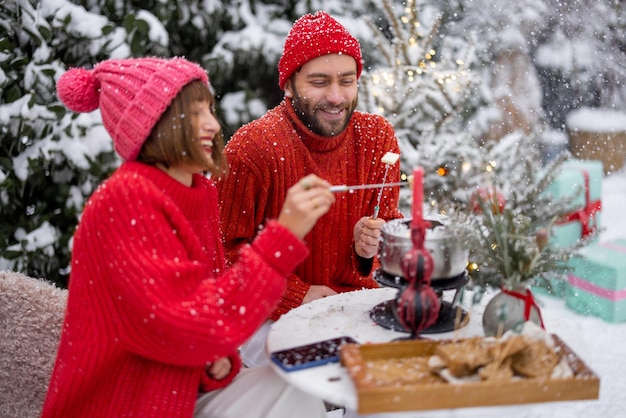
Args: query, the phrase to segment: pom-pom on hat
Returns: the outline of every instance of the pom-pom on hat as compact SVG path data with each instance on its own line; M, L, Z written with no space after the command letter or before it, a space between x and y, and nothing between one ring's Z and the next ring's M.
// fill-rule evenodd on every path
M350 34L345 27L332 17L323 11L319 11L314 14L304 15L295 22L286 39L281 57L278 64L279 76L279 85L282 90L286 82L291 76L296 71L303 65L313 59L323 55L338 53L346 54L353 57L357 64L357 79L360 75L363 67L361 49L357 39Z
M181 58L164 59L160 58L131 58L133 59L107 60L99 63L91 70L75 68L69 70L61 76L57 83L57 92L60 99L70 110L77 112L89 112L100 108L104 126L112 137L116 152L126 161L135 160L151 131L173 99L185 85L194 80L200 80L209 85L207 73L198 65Z

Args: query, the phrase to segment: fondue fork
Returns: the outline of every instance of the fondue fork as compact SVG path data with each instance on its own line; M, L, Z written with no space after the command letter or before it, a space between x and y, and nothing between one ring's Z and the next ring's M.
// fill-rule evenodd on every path
M390 152L388 152L380 159L386 166L382 184L378 194L377 201L372 218L377 219L380 208L380 204L382 196L384 186L389 169L393 165L397 162L399 158L399 154Z
M350 185L335 185L328 188L333 193L351 192L357 190L378 188L397 187L402 187L410 185L408 181L399 181L401 182L383 183L372 184Z
M383 181L381 186L377 197L377 201L372 218L373 219L377 219L380 208L380 203L388 171L389 171L390 164L386 164L386 167L385 172L383 177Z

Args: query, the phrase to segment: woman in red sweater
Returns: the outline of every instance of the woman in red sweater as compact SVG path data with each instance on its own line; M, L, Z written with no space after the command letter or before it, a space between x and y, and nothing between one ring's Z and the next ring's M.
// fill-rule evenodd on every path
M43 411L43 417L293 417L324 417L323 403L285 384L270 368L242 370L237 348L262 324L281 298L286 286L286 278L309 253L302 239L335 201L327 182L311 175L289 189L282 210L253 242L242 249L240 261L227 270L220 236L216 188L205 174L224 167L223 144L206 71L183 59L144 58L103 61L91 70L71 69L58 80L58 95L68 108L77 112L101 111L102 119L124 164L89 198L74 238L68 303L57 356Z

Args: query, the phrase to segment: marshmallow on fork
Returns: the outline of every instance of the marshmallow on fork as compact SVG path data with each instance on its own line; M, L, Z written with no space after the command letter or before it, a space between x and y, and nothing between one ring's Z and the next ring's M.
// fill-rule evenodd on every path
M397 162L400 156L399 154L390 152L388 152L381 158L381 162L388 165L388 166L393 165Z

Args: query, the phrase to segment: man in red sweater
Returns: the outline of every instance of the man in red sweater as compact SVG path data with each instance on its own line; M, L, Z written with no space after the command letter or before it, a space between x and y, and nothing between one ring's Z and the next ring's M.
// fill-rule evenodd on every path
M279 85L284 91L284 100L262 117L240 128L229 141L225 149L231 173L217 181L220 198L221 218L227 259L234 263L240 248L250 242L266 219L275 217L281 207L286 190L306 174L314 173L332 184L341 185L382 183L387 167L381 160L387 152L400 153L392 125L381 116L356 111L358 96L358 81L363 65L359 43L341 24L323 11L303 16L297 20L288 35L279 64ZM378 265L377 256L382 225L388 220L403 217L398 209L399 189L387 188L383 191L378 218L373 217L379 189L362 190L336 195L336 202L305 238L310 254L288 279L287 290L271 315L272 321L303 303L341 292L378 287L371 274ZM265 364L264 346L265 336L262 331L241 350L244 362L250 366ZM394 165L388 169L385 182L399 181L399 165Z

